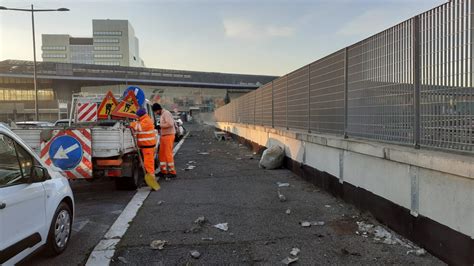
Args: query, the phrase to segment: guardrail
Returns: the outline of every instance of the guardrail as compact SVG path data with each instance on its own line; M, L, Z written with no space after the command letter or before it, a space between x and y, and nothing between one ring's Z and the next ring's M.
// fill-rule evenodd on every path
M472 153L474 149L473 26L474 15L471 0L452 0L359 42L338 51L276 79L216 110L216 121L261 125L263 126L302 130L310 132L335 134L347 137L356 137L409 145L438 148Z

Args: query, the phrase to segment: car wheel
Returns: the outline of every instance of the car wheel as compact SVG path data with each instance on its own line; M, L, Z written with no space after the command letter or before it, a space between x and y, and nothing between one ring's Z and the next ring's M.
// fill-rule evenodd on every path
M48 254L53 255L57 255L62 253L66 249L69 242L72 230L72 213L70 207L66 203L62 202L58 207L53 218L48 235L47 243L46 246Z

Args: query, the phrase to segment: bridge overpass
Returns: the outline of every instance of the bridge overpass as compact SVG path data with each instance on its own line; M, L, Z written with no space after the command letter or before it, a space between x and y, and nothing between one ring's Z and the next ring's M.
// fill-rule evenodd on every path
M111 89L114 93L121 94L130 85L136 85L144 88L148 98L154 97L168 108L187 112L190 108L211 111L216 107L223 105L225 97L231 99L258 88L262 84L266 83L277 77L270 76L221 73L148 68L110 66L45 62L38 62L37 66L40 116L42 120L54 120L58 119L59 103L66 103L70 102L72 94L83 91L92 92L103 92ZM14 60L0 61L0 121L12 120L28 120L33 118L34 110L33 69L33 62Z
M465 20L473 11L472 1L453 0L331 54L272 81L216 110L215 115L215 126L260 151L274 145L283 146L286 157L285 166L304 178L363 210L368 211L386 225L417 243L449 264L472 265L474 260L474 93L472 76L473 58L469 55L473 50L472 20Z

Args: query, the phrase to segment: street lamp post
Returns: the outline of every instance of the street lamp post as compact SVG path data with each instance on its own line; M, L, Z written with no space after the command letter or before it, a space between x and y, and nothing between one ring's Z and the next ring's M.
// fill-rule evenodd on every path
M8 8L3 6L0 6L0 10L5 10L20 11L31 12L32 23L33 45L33 55L34 59L33 72L33 77L35 104L35 120L38 121L39 119L38 97L37 82L36 61L36 52L35 35L34 16L34 12L38 12L59 11L68 11L70 10L66 8L50 9L34 9L34 5L31 5L31 9L12 8Z

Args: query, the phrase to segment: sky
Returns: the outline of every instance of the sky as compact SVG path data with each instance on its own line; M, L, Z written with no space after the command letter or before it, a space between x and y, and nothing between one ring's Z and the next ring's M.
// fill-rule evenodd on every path
M140 42L140 55L145 62L145 67L202 71L270 75L283 75L309 63L441 4L447 0L252 0L185 0L181 1L149 0L29 0L0 0L0 6L23 8L29 8L32 3L37 8L53 8L66 7L72 11L66 12L35 13L36 47L37 59L41 61L41 34L69 34L74 37L92 37L92 19L126 19L130 21ZM31 16L29 12L0 11L0 61L8 59L33 60L32 43Z

